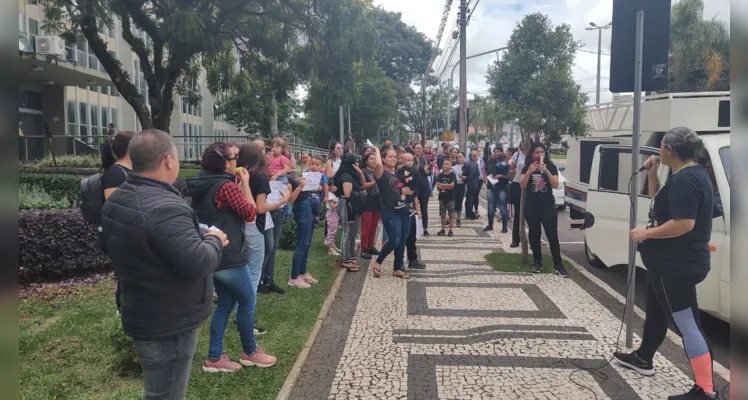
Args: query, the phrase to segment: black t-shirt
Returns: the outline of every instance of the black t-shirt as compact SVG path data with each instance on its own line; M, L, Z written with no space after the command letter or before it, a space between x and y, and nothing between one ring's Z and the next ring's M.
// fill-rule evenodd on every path
M271 189L269 183L269 177L263 173L256 176L250 178L249 185L252 194L254 198L255 202L257 202L257 199L260 194L265 194L267 199L267 195L271 193ZM260 232L264 232L265 228L265 214L257 214L256 218L255 223L257 227Z
M555 204L555 200L551 183L545 173L539 171L532 173L526 189L526 204L534 206L552 206ZM551 175L558 176L558 169L553 163L548 163L547 168ZM524 174L529 170L531 163L527 163L524 167L521 173Z
M436 178L436 183L446 184L455 183L456 179L457 179L455 173L451 171L447 174L442 171L440 171ZM454 200L454 188L452 189L443 189L439 190L439 201L449 201Z
M359 176L354 177L350 172L343 172L335 178L336 193L335 194L338 198L344 197L343 184L347 182L352 184L352 191L354 192L361 191L361 182Z
M438 154L436 160L437 167L438 167L440 171L443 167L443 161L449 157L443 154Z
M421 158L414 158L414 169L416 169L418 173L418 186L422 188L426 188L428 190L429 186L429 182L428 178L431 174L431 165L426 158L422 156ZM424 170L424 165L429 167L428 173Z
M409 168L406 166L402 166L396 171L397 177L406 186L415 191L418 184L418 171L414 168ZM408 178L412 178L409 182Z
M387 210L391 211L394 210L401 197L401 190L404 186L400 180L393 174L385 170L382 175L377 181L377 185L380 191L382 210ZM402 209L407 212L407 207Z
M649 269L663 273L707 273L710 268L710 256L709 241L711 237L713 215L714 191L708 174L700 165L685 168L671 176L664 186L658 191L653 200L652 209L655 218L649 222L655 226L659 226L672 219L688 219L695 220L694 228L690 232L675 238L647 240L645 245L650 255L654 261L645 266Z
M501 163L494 159L489 159L486 165L486 170L487 174L492 175L503 175L503 178L499 178L497 184L493 185L489 182L487 182L487 188L491 189L493 188L502 189L507 187L509 183L508 175L509 175L510 168L509 164L505 162Z
M365 176L367 183L375 182L375 185L371 188L367 190L367 195L364 206L364 211L378 211L381 206L380 202L381 202L380 194L378 186L376 183L376 179L373 171L366 169L362 169Z
M118 164L115 164L108 167L104 172L101 179L102 189L103 190L114 188L118 188L126 181L127 175L132 171L128 168Z

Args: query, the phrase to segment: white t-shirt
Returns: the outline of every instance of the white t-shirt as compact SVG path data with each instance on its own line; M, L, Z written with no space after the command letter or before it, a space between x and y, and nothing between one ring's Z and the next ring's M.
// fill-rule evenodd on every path
M514 176L512 182L516 183L520 183L522 173L521 172L524 167L525 161L525 155L517 151L512 157L511 162L512 166L516 166L516 171Z
M452 167L452 171L455 173L456 177L456 184L461 184L463 183L462 176L462 170L463 164L456 164Z

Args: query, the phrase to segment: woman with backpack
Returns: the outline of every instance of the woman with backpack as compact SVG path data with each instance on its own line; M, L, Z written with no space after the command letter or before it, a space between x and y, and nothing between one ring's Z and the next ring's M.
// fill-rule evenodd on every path
M358 157L352 152L347 152L342 157L340 166L334 177L334 184L337 190L335 195L339 198L337 212L342 230L341 256L342 266L353 272L357 272L360 268L356 260L356 245L355 240L364 202L363 197L366 193L362 188L366 183L366 177L356 163Z

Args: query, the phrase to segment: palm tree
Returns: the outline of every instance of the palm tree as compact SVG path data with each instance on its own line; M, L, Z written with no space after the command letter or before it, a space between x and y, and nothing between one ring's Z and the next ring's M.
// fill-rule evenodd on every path
M682 0L672 6L670 34L670 60L672 79L669 89L673 91L685 91L704 88L710 90L719 82L724 80L723 74L729 66L730 48L730 37L728 28L725 23L714 18L707 20L703 19L704 4L703 0Z

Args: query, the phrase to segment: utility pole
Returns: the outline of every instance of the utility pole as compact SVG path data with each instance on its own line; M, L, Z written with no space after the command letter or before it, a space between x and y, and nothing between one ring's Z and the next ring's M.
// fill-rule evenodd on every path
M421 87L422 107L422 117L423 131L421 140L422 146L425 146L425 141L427 136L428 128L428 123L426 113L427 109L426 100L426 87L427 77L424 77Z
M598 30L598 45L597 60L596 93L596 106L600 104L601 78L601 55L602 49L601 45L602 41L602 29L610 29L613 23L609 23L603 26L599 26L593 22L590 22L590 27L584 28L587 30Z
M467 109L466 64L465 62L467 57L466 50L466 37L467 15L467 0L460 0L459 17L459 29L460 51L460 78L459 101L460 112L459 131L459 145L460 151L464 153L466 151L467 135Z
M341 144L344 142L344 113L342 104L339 108L339 136L339 140Z

